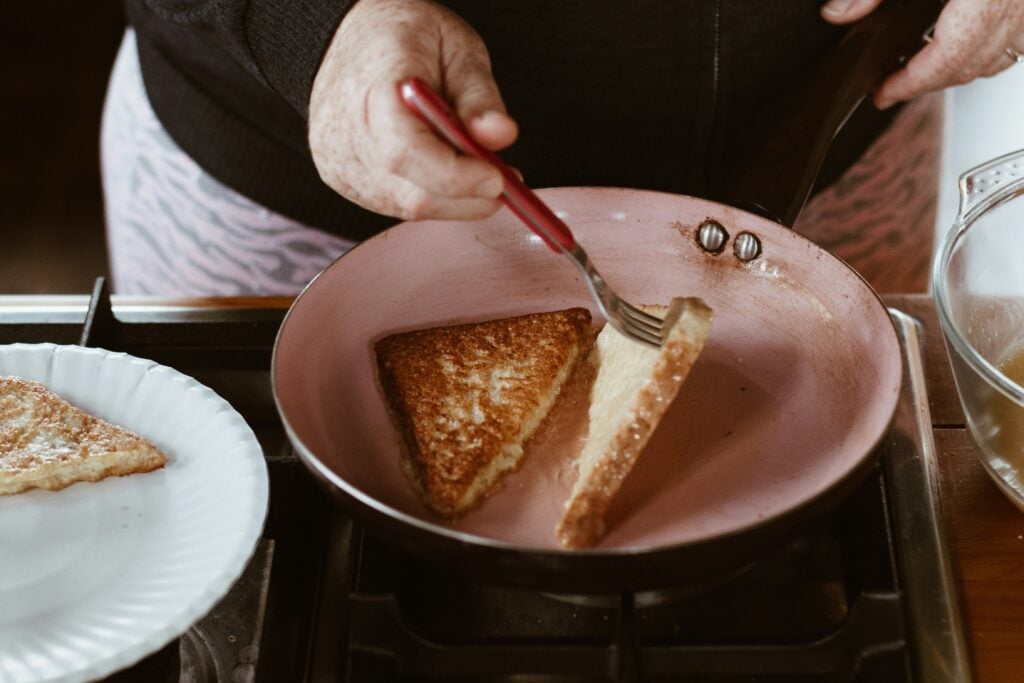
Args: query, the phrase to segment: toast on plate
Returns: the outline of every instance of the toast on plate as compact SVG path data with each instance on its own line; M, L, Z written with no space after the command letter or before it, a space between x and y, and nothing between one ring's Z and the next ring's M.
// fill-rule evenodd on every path
M611 325L605 325L598 336L591 359L597 364L597 373L591 389L588 436L577 459L578 476L566 505L564 514L556 529L556 536L561 544L570 548L586 548L594 545L603 537L605 530L604 518L613 499L657 425L676 396L710 333L712 312L699 298L675 298L669 306L642 306L645 310L665 317L672 326L666 342L659 350L626 338Z
M375 344L381 388L404 441L402 469L427 506L441 516L452 520L462 515L500 487L504 476L520 467L525 445L555 404L563 385L579 359L586 358L595 338L588 309L575 308L477 323L438 327L391 335Z
M0 377L0 495L14 494L33 488L59 490L79 481L97 481L104 478L151 471L165 465L167 458L156 446L138 435L92 416L72 405L39 383L14 377Z

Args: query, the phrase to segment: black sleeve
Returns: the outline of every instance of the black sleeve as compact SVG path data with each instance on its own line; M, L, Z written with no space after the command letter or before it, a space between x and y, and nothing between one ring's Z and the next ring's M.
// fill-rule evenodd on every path
M356 0L141 0L151 11L163 19L213 37L223 48L263 85L280 94L305 117L314 79L329 42L345 14Z

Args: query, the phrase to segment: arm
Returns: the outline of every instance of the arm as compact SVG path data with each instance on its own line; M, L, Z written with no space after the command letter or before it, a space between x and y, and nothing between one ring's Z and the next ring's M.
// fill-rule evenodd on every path
M482 161L458 155L399 104L397 82L415 75L446 96L478 142L495 151L513 143L518 129L507 113L493 78L487 49L473 29L453 13L430 0L150 0L139 0L165 19L212 36L262 84L285 97L308 122L308 140L314 162L322 180L342 196L374 212L406 219L445 218L465 219L485 217L498 209L503 183L499 172Z

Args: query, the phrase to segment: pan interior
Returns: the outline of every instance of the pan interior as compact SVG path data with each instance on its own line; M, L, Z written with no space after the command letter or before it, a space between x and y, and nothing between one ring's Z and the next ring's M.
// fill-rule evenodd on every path
M705 540L745 529L781 515L827 490L862 463L885 431L895 406L901 375L898 342L886 311L870 288L844 264L789 230L741 211L693 198L630 190L561 187L542 194L562 214L607 280L626 298L637 303L663 303L673 296L700 296L716 311L711 338L679 395L625 484L601 548L646 548ZM447 529L530 548L557 548L553 532L574 477L572 462L585 428L586 387L574 384L528 450L524 466L506 480L505 488L453 526L440 521L421 504L399 469L400 443L376 384L373 341L397 331L577 306L594 307L574 268L503 211L489 220L466 223L424 222L403 224L357 247L322 273L295 302L278 339L273 372L278 405L302 449L350 490L373 503ZM751 263L738 260L730 243L718 256L702 252L694 235L708 217L719 221L733 237L746 230L759 238L763 253Z

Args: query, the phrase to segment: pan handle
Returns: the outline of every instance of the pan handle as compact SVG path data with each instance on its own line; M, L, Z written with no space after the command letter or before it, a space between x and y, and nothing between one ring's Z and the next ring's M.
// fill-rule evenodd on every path
M809 78L786 102L759 146L729 175L732 179L722 199L727 203L752 210L791 228L806 203L830 145L838 132L869 93L913 53L917 51L936 22L944 0L887 0L865 18L851 26L840 41L812 72Z

